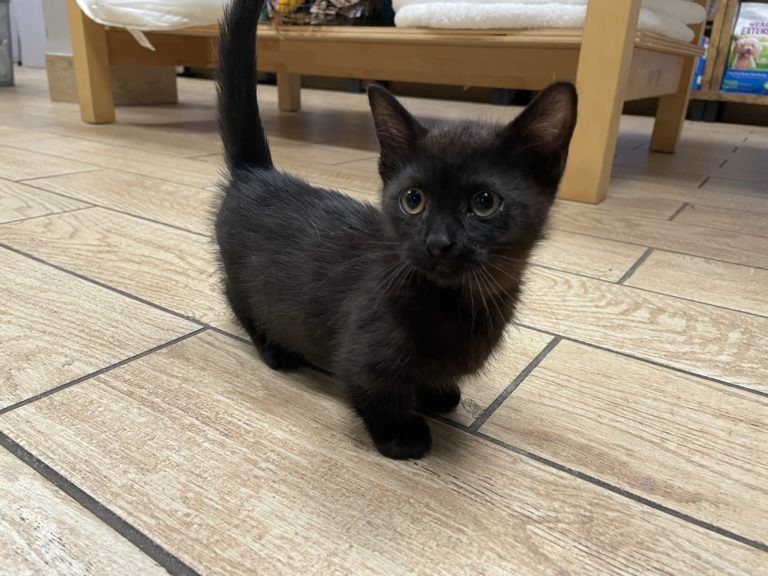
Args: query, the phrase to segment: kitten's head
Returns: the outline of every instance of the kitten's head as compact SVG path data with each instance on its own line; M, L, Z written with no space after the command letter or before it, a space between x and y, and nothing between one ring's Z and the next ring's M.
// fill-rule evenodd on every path
M576 123L577 99L575 88L569 83L557 83L544 90L515 120L504 126L492 126L469 122L443 124L428 128L420 123L385 89L373 85L368 92L380 149L379 170L383 181L382 204L388 229L407 261L428 278L443 286L459 286L474 273L491 275L500 287L516 283L523 265L536 242L541 236L564 170L570 141Z

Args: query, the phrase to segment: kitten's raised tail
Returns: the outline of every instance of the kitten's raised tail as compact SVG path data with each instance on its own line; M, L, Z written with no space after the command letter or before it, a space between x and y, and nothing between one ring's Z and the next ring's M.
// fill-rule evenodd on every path
M256 38L258 23L264 0L233 0L225 10L224 18L221 24L217 84L219 125L226 161L230 170L249 167L268 169L273 167L269 146L261 123L256 92Z

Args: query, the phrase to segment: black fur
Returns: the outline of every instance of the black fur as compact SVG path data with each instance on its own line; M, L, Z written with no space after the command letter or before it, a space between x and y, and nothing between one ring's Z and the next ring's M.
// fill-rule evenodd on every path
M289 369L306 362L331 370L341 383L353 408L363 419L380 453L393 458L420 458L431 448L431 435L425 420L415 412L434 413L452 410L460 401L459 378L479 369L497 345L505 327L513 316L529 254L543 233L562 173L576 118L576 92L571 84L558 83L545 90L514 122L502 127L466 122L425 127L412 117L384 88L372 87L368 92L381 149L380 170L383 182L381 209L328 189L321 189L274 169L257 111L253 56L260 1L235 0L228 10L222 31L219 79L219 114L230 175L215 225L225 276L226 294L235 313L270 368ZM425 210L415 215L406 213L401 195L415 186L423 192ZM484 218L471 212L471 198L481 192L475 210L501 202L497 213Z

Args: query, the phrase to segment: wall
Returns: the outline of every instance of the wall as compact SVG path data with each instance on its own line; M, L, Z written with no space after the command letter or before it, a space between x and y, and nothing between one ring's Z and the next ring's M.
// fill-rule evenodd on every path
M72 55L71 40L68 24L68 19L67 2L64 0L42 0L44 15L45 27L47 31L47 50L49 54L66 55Z
M42 0L12 0L10 4L12 15L15 25L15 31L17 38L14 48L14 59L21 62L24 66L45 68L46 38L46 33L43 13ZM65 7L66 2L61 2Z

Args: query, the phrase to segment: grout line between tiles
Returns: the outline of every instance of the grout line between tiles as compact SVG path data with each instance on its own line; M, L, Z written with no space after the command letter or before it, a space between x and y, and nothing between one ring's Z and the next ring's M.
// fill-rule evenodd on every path
M0 242L1 247L72 276L116 293L174 316L188 321L204 328L208 328L222 334L230 336L241 341L246 342L242 337L235 335L191 317L180 313L88 277L51 263L43 259ZM731 383L712 377L696 373L660 362L647 359L609 348L580 340L576 338L560 335L528 325L520 323L515 324L554 337L560 336L564 339L617 354L691 376L701 378L711 382L731 387L750 393L768 397L768 394L745 386ZM700 302L675 296L665 295L673 298L692 302L760 318L765 317L749 312L730 309L717 305ZM639 290L653 294L664 294L632 286L632 290ZM593 280L613 284L612 282L592 277L588 277Z
M0 444L9 452L99 519L163 568L170 574L174 576L199 576L199 573L181 560L89 494L77 486L57 471L38 458L6 434L0 431Z
M733 532L674 509L614 485L598 478L499 440L478 430L493 413L562 340L578 341L533 328L533 330L553 336L553 338L547 345L515 379L511 384L469 427L439 415L430 418L522 456L623 497L644 505L688 523L759 550L768 552L768 545ZM591 347L606 350L641 361L667 368L667 366L589 344L580 342ZM240 341L248 340L219 329L211 328L219 333ZM742 387L689 373L688 374L718 383L738 388ZM333 376L330 372L309 367L328 376ZM673 370L686 373L686 371L672 368ZM744 389L749 392L755 392L754 390Z
M528 266L544 269L567 274L591 280L598 280L602 282L614 283L615 281L605 276L598 276L592 275L582 272L575 271L571 269L559 268L549 265L536 262L536 256L534 255Z
M44 176L37 176L29 178L16 179L4 178L2 179L12 182L23 184L30 180L45 178L51 178L82 174L103 170L103 167L96 165L91 165L89 168L53 174L48 174ZM87 163L59 157L48 155L54 158L71 162L79 162L87 165ZM18 148L13 149L26 152L30 152L31 151Z
M1 242L0 247L67 274L113 292L161 311L193 323L201 327L208 327L207 324L190 316L185 315L145 299L81 274L52 263L26 252Z
M590 475L545 457L514 446L480 431L470 429L456 422L442 418L439 420L450 426L505 449L571 476L594 485L620 496L636 502L678 519L763 552L768 552L768 544L748 538L739 534L674 509Z
M246 343L250 343L249 339L245 338L204 322L193 317L185 315L112 286L49 262L43 259L0 242L0 247L25 257L69 275L115 293L181 319L185 320L198 326L228 336Z
M484 425L493 414L509 397L519 386L539 365L556 346L563 339L559 336L555 336L515 378L507 388L488 406L483 411L468 428L469 431L474 432Z
M178 160L194 159L192 158L155 149L148 149L119 143L115 141L108 141L92 138L54 133L50 140L73 140L104 147L109 147L125 150L154 153L166 157L169 161ZM63 156L58 153L54 154L47 152L38 152L23 146L5 143L4 146L30 153L45 155L67 161L80 163L98 167L100 169L110 169L110 167L102 164L97 164L91 161L75 160L68 156ZM28 143L34 143L34 140Z
M242 343L248 344L252 344L252 342L249 338L235 334L214 326L208 326L209 330L225 336L229 337Z
M687 202L683 202L681 206L666 220L668 221L674 221L690 204Z
M736 389L746 393L752 394L764 397L768 397L768 393L742 385L729 382L713 377L692 372L688 370L663 363L659 361L653 360L585 341L576 338L553 333L553 332L536 327L527 324L515 322L514 325L534 331L538 333L554 337L560 337L564 340L614 354L637 361L703 380L716 384Z
M37 178L23 182L26 186L65 198L90 204L90 207L97 207L106 210L142 220L158 224L174 229L190 233L199 236L210 238L212 234L208 234L196 231L176 225L161 221L145 216L133 213L128 211L89 201L83 200L75 196L52 190L40 186L36 184ZM200 189L189 187L195 190Z
M109 211L148 222L164 226L173 229L206 238L211 238L213 234L208 234L196 231L166 222L161 221L145 216L133 213L123 210L97 204L95 206Z
M207 330L205 326L191 332L124 359L104 367L33 396L1 409L0 410L0 416L7 413L74 386L92 378L99 376L127 364L145 357L153 353L176 344L201 333Z
M76 172L47 176L43 177L39 176L15 181L15 182L26 184L35 180L39 180L45 178L51 178L75 174L107 170L112 170L121 172L135 176L139 176L143 178L147 178L190 188L204 190L211 186L215 186L225 178L225 169L221 166L218 171L220 178L215 182L209 183L205 185L194 185L177 180L173 180L162 176L146 174L133 169L129 169L124 167L120 168L104 166L94 166L93 169ZM210 164L203 161L196 161L205 166L211 166ZM60 157L56 158L65 159Z
M328 164L328 166L341 167L347 165L369 160L378 159L378 155L373 151L370 156L365 157L352 160L346 160L339 162Z
M616 283L622 285L627 281L648 258L653 252L655 248L647 248L646 250L635 262Z
M734 313L747 315L752 317L766 319L768 314L760 314L755 312L732 308L719 304L704 302L687 297L676 295L669 293L638 286L631 284L622 284L628 288L650 294L665 296L678 300L706 306ZM734 266L741 266L749 268L763 269L740 264L728 263ZM606 281L598 278L590 277L594 280L605 282ZM630 277L625 280L628 281Z
M38 215L25 218L21 218L13 220L8 221L0 222L0 226L19 223L42 218L61 215L87 210L96 207L96 205L90 203L86 203L90 205L87 206L43 214Z
M763 266L752 264L748 264L711 256L707 256L678 250L668 247L656 246L652 246L652 248L670 253L683 255L693 257L729 264L749 267L764 270L768 270L768 266ZM574 231L567 228L560 228L560 230L567 232L601 240L605 240L622 243L627 245L648 248L648 246L637 241L625 240L618 240L614 238L592 234L584 231ZM697 226L693 226L697 228L704 228L710 231L722 231L717 228ZM757 236L753 234L745 234L747 235L762 240L764 236ZM663 219L656 222L666 222ZM595 279L600 279L591 277Z

